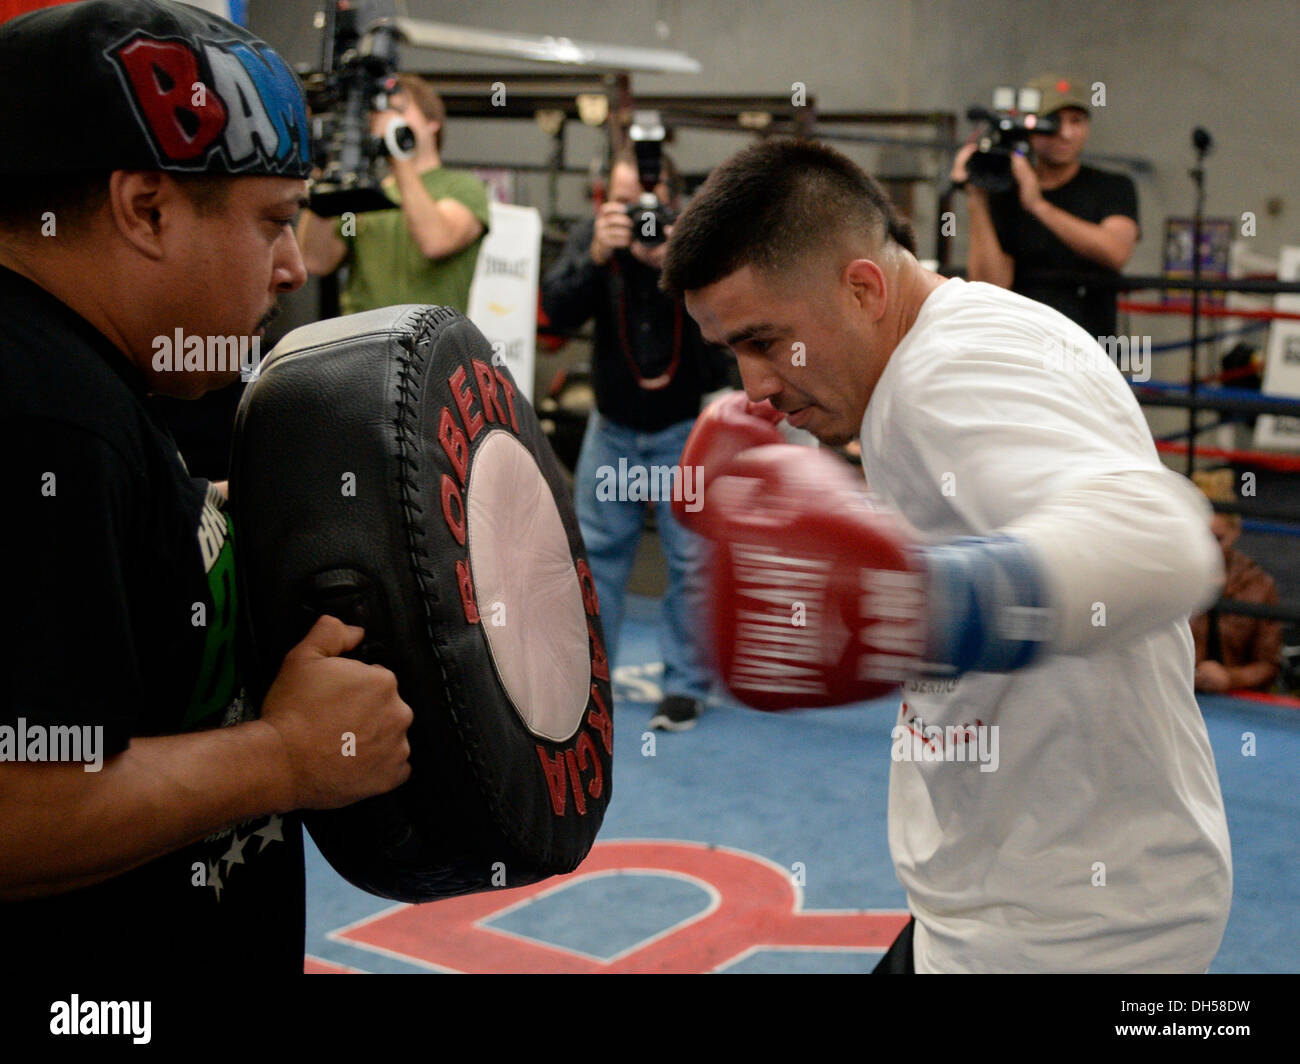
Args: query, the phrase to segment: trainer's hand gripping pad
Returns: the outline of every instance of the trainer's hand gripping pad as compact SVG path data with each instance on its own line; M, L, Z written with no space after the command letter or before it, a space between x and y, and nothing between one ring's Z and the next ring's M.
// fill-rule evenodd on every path
M288 652L323 612L367 629L355 656L391 668L415 717L409 733L413 774L399 789L338 810L306 813L305 822L323 854L343 877L373 894L413 902L530 882L575 869L591 848L612 792L612 697L596 595L569 492L532 409L475 325L450 308L403 305L321 322L290 332L264 360L237 413L230 482L240 604L258 705Z

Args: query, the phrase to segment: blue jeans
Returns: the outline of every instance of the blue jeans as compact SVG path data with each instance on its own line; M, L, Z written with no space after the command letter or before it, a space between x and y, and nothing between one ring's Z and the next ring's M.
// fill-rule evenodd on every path
M611 665L615 662L624 608L624 594L644 525L646 502L629 500L624 489L610 499L609 485L625 485L617 480L620 457L628 468L676 467L694 421L690 419L655 433L643 433L612 422L593 411L586 429L576 470L575 497L577 514L599 600L600 615ZM707 697L712 680L703 639L702 612L705 606L703 562L705 544L701 537L683 528L674 517L669 498L655 501L660 541L668 572L668 586L661 605L659 633L664 666L663 695L679 695L702 700ZM604 486L598 498L598 483Z

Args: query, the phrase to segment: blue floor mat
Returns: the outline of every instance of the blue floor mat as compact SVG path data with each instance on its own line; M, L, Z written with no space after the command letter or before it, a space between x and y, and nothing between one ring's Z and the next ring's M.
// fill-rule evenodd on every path
M890 738L897 702L891 698L842 709L766 715L724 702L710 706L692 731L676 734L646 730L659 694L660 658L655 631L657 601L630 596L617 669L613 795L601 840L678 840L740 852L756 878L777 871L801 888L802 912L834 924L826 946L804 943L793 948L762 941L760 926L774 918L749 912L756 945L724 964L700 963L731 972L869 972L881 950L861 946L863 926L896 926L907 906L889 857L886 830ZM1288 972L1300 969L1300 882L1295 874L1300 824L1300 712L1210 696L1202 701L1227 806L1235 870L1234 906L1213 972ZM511 947L552 946L566 963L599 964L636 951L667 930L702 919L712 902L708 882L651 868L577 880L479 920L485 943L506 939ZM439 950L438 904L419 907L430 919L426 941L384 926L392 904L364 894L339 879L308 843L308 954L332 965L378 972L442 970L449 967ZM338 929L369 920L373 923L340 939ZM1254 735L1254 756L1242 755L1245 733Z

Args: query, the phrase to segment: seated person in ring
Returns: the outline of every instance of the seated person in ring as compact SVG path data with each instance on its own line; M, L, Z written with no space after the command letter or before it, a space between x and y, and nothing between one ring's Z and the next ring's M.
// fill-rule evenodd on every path
M1282 633L1282 622L1212 610L1191 620L1196 652L1195 690L1216 693L1235 689L1268 690L1278 675ZM1215 512L1211 527L1223 553L1226 575L1223 597L1250 603L1274 605L1280 601L1273 578L1234 546L1241 533L1241 516ZM1228 468L1193 473L1192 480L1212 502L1233 503L1238 499L1233 487L1234 473Z

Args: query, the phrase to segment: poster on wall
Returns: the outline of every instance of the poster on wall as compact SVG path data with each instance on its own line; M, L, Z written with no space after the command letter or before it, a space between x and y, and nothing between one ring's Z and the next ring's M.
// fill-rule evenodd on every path
M1207 218L1202 220L1200 251L1200 275L1203 280L1227 279L1229 268L1229 253L1234 233L1232 220L1223 218ZM1194 239L1194 222L1191 218L1171 217L1166 219L1163 265L1164 275L1170 279L1191 280L1194 274L1192 247ZM1168 305L1190 305L1192 295L1188 290L1168 289L1163 292L1163 302ZM1204 303L1213 306L1224 306L1225 292L1211 291L1203 294Z
M515 170L502 167L474 167L471 172L487 186L489 201L500 203L511 204L515 202Z
M1278 319L1270 324L1266 347L1262 391L1267 396L1294 397L1300 400L1300 320ZM1296 416L1260 415L1256 422L1255 447L1300 451L1300 411ZM1290 246L1282 249L1279 260L1278 281L1294 282L1300 279L1300 247ZM1274 297L1274 310L1290 313L1300 313L1300 294L1279 294Z

